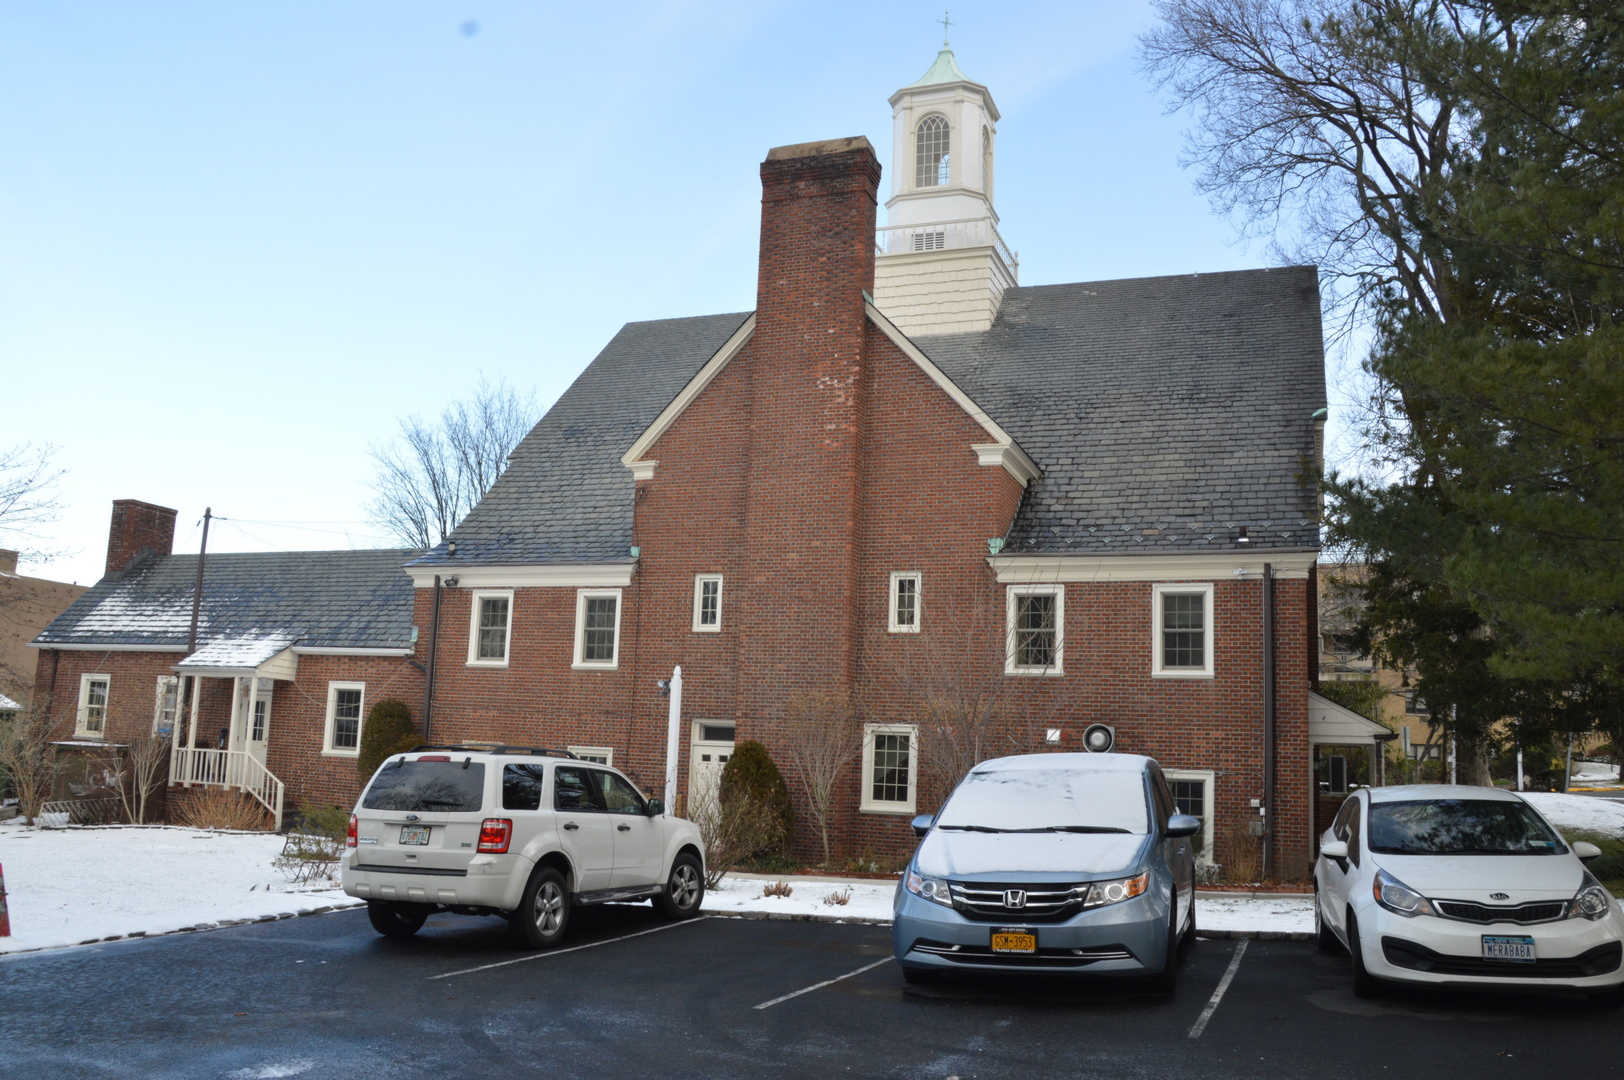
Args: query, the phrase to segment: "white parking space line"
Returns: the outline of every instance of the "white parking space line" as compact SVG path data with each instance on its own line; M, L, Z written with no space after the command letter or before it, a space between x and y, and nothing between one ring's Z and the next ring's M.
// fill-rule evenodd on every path
M1205 1008L1189 1032L1188 1037L1193 1040L1200 1037L1216 1010L1239 968L1241 960L1247 948L1248 939L1242 939L1238 942L1230 962Z
M755 1010L763 1010L792 999L864 973L890 962L893 957L887 957L844 974L834 977L753 1006Z
M561 949L540 951L512 959L439 974L427 977L431 981L445 979L556 956L606 945L705 921L714 916L701 916L697 918L672 923L620 936Z

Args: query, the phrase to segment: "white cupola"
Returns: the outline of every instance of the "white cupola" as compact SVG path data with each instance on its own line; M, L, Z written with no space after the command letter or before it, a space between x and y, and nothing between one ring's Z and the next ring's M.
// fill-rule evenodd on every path
M905 332L913 336L987 329L991 324L1005 289L1017 284L1018 262L999 236L993 202L996 125L1000 115L988 89L965 76L947 42L921 79L896 91L889 100L893 110L892 196L886 202L888 224L880 229L875 294L877 306Z

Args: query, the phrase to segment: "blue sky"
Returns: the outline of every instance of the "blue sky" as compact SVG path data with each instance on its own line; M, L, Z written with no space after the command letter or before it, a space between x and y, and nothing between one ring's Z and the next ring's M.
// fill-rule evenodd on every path
M196 551L204 505L226 518L210 532L211 551L389 545L367 518L373 446L388 442L405 414L431 415L473 391L482 373L553 402L624 321L752 309L759 210L758 164L772 145L866 134L890 176L890 93L920 76L942 43L936 3L619 3L612 5L379 3L180 4L12 3L0 47L0 98L12 104L0 174L0 342L8 424L0 440L55 443L64 511L57 525L26 537L0 530L0 545L60 552L23 562L24 573L89 583L100 577L111 500L129 496L178 508L177 551ZM1277 262L1210 209L1179 162L1186 116L1170 116L1138 65L1136 37L1155 18L1147 3L962 3L953 10L952 44L962 69L989 87L999 107L997 206L1024 285L1240 268Z

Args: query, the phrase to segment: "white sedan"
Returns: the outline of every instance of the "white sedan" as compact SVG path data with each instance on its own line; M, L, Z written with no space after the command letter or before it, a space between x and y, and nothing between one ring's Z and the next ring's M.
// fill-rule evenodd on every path
M1329 952L1342 945L1350 955L1355 994L1369 997L1383 979L1432 984L1578 988L1617 994L1624 983L1624 911L1581 862L1601 854L1593 844L1568 844L1534 808L1514 793L1490 788L1446 785L1412 785L1359 790L1348 798L1322 837L1314 871L1316 931L1319 947Z

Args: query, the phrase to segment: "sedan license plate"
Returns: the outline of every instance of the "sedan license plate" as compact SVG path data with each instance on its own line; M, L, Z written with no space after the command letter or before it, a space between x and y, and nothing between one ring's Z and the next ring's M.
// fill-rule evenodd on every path
M991 934L991 950L996 953L1034 954L1037 948L1035 932L1019 929L998 929Z
M403 845L425 846L429 843L430 831L430 826L409 826L402 826L399 843Z
M1484 960L1531 963L1535 960L1533 936L1504 936L1482 935L1482 956Z

